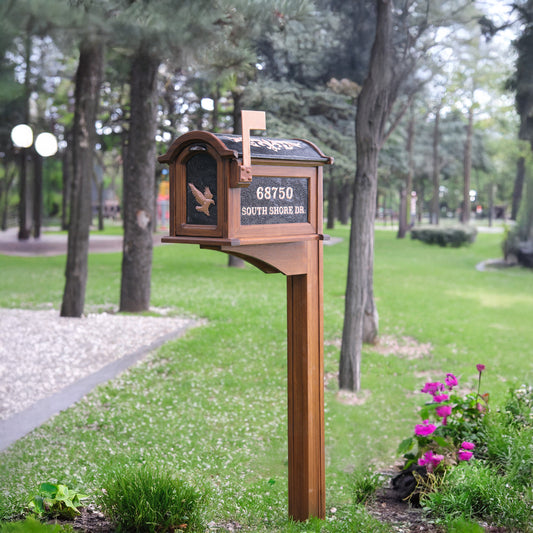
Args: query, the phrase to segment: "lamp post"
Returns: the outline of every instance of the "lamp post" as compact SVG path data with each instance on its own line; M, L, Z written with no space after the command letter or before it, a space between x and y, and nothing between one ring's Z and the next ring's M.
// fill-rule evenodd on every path
M35 239L40 237L42 205L42 174L43 158L52 156L57 152L58 146L57 140L53 134L44 132L38 135L33 144L33 132L30 126L23 124L19 124L12 129L11 138L14 146L20 149L21 159L21 168L19 188L20 203L19 204L19 227L18 240L27 240L30 235L30 230L27 223L27 150L34 144L35 153L34 160L33 217L34 223L33 227Z
M33 133L30 127L25 124L19 124L12 129L11 138L14 146L20 149L20 156L21 160L20 165L19 196L19 225L18 240L28 240L30 233L27 224L27 175L27 167L26 163L27 153L27 149L33 144Z
M55 155L58 149L58 145L56 137L52 133L43 132L38 135L35 141L34 147L36 152L35 163L34 186L34 192L33 215L34 223L33 228L34 238L40 238L42 214L42 187L43 165L43 158Z

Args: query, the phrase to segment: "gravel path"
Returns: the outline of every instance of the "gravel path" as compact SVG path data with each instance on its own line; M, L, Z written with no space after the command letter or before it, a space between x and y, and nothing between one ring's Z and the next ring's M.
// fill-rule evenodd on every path
M153 317L112 314L91 314L82 318L61 318L57 310L40 310L0 309L0 432L8 432L8 426L19 426L21 418L38 410L30 408L38 402L41 412L49 399L68 391L68 397L62 399L62 403L49 407L53 412L64 408L77 399L75 395L82 396L98 383L109 379L166 341L179 336L188 328L200 323L194 320L177 317ZM32 426L38 425L34 417ZM48 417L54 413L49 411Z

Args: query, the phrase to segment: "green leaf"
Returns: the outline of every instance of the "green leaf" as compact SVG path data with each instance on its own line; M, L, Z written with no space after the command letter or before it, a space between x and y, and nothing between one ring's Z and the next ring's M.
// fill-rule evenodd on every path
M403 440L398 447L398 454L403 455L407 453L413 449L414 445L414 440L416 440L412 437L410 437Z
M433 414L435 410L435 404L430 404L432 405L426 405L422 407L420 411L420 415L422 420L425 420L430 418L431 414Z
M439 446L443 447L447 447L448 445L448 441L444 438L437 435L433 437L433 439Z
M45 510L44 505L43 497L41 496L35 496L28 506L31 511L37 514L43 514Z
M69 488L64 485L60 484L59 483L58 488L56 495L56 498L59 499L63 499L68 497Z
M51 483L45 482L40 485L39 489L41 493L45 493L53 498L58 491L60 486Z

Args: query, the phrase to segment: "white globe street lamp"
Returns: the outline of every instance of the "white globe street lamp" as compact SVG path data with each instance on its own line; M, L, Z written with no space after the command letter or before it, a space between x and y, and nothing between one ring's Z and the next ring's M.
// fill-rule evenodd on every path
M19 192L19 231L18 236L19 240L25 240L29 238L30 233L27 222L27 177L26 179L27 154L26 150L31 147L34 142L32 128L25 124L19 124L12 129L11 134L11 138L15 147L20 148L21 152L21 168ZM37 155L34 158L34 200L33 205L34 237L39 239L41 225L42 211L41 207L42 201L42 168L43 158L52 156L58 151L58 145L56 137L50 133L45 132L38 135L35 141L34 147Z
M43 158L55 155L58 149L58 145L56 137L52 134L47 132L43 132L36 137L34 147L36 152L34 182L34 203L33 218L34 224L33 231L35 239L40 237L42 215L43 191L42 180L43 182Z
M35 148L38 154L42 157L48 157L52 156L56 154L58 150L58 143L56 137L52 134L47 132L43 132L38 135L35 141Z
M11 134L11 138L14 145L19 148L28 148L32 145L33 141L33 132L30 126L26 124L19 124L12 129Z

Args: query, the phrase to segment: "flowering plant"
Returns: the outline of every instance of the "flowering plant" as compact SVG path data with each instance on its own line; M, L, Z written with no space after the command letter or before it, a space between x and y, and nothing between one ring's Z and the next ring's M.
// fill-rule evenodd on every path
M421 467L425 467L427 473L431 473L443 471L448 467L472 459L476 445L480 441L483 428L483 419L488 409L489 394L480 394L481 378L486 366L479 363L476 367L478 374L478 383L477 392L467 394L463 396L456 390L459 381L454 374L448 373L443 382L427 382L421 390L422 393L429 394L431 398L421 409L420 413L423 423L415 425L414 435L402 441L398 450L406 460L404 468L407 469L416 464Z

